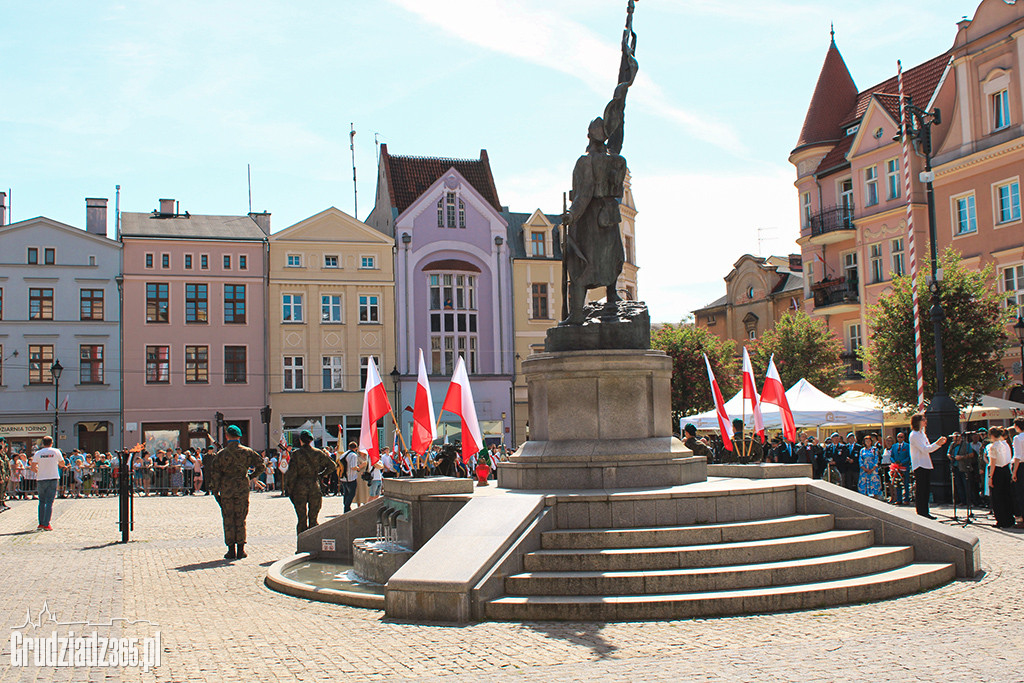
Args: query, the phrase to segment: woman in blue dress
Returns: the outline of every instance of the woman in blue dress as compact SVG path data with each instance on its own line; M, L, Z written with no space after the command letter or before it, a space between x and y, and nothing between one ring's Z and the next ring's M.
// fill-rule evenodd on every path
M878 470L880 459L878 450L871 435L865 437L864 446L861 450L859 459L860 473L858 484L858 489L861 494L879 499L882 493L880 476Z

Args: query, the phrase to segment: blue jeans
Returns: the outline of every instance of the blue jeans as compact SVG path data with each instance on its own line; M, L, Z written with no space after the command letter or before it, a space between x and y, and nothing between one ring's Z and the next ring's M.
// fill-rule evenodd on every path
M56 496L58 480L54 479L38 480L37 484L38 500L38 515L39 525L44 527L50 525L53 502Z
M350 481L342 481L341 484L344 507L344 512L348 512L351 511L351 507L356 493L357 480Z

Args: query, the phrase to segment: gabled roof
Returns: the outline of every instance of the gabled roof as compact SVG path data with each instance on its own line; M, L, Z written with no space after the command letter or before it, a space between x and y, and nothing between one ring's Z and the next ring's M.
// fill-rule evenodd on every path
M507 240L510 246L512 258L527 258L524 226L536 212L528 213L511 212L506 209L500 213L508 223L507 234ZM551 223L554 231L559 231L563 216L557 214L543 214L547 221ZM560 241L556 239L552 241L553 247L550 258L561 259Z
M308 241L315 242L326 241L361 242L391 244L392 239L335 207L332 206L273 234L270 238L271 242L284 241Z
M105 235L98 235L44 216L38 216L32 218L0 226L0 234L13 232L24 229L29 229L44 226L57 229L68 233L76 237L83 237L104 244L113 248L120 248L120 243L109 238Z
M832 148L820 162L815 172L816 177L821 177L833 172L850 166L846 155L851 149L856 136L854 135L848 135Z
M928 104L943 75L950 58L949 51L903 72L904 92L920 108ZM885 101L890 104L895 100L895 109L894 120L899 120L898 109L898 86L897 75L892 77L865 90L858 94L855 106L844 118L842 125L851 125L862 118L872 96L880 94L893 96Z
M481 150L480 159L463 159L390 155L385 144L381 148L381 162L385 176L392 206L401 214L448 170L454 168L500 213L502 209L497 193L486 150Z
M268 237L254 220L247 215L237 216L203 215L196 214L162 217L153 213L138 213L122 212L121 217L121 237L136 237L182 239L214 239L257 240L262 241Z
M796 149L814 145L836 141L843 137L842 123L857 101L858 93L856 86L833 38L828 50L805 118Z

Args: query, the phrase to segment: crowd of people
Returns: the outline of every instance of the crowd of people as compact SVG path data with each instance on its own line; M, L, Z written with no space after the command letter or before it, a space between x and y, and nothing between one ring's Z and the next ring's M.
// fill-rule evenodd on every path
M209 481L204 476L204 459L208 462L218 449L214 444L205 448L158 450L152 453L144 449L134 453L96 452L90 453L74 449L64 455L66 465L59 468L56 498L84 498L118 495L121 457L128 457L130 485L136 496L177 496L210 494ZM347 481L352 484L352 504L359 505L379 497L384 478L438 476L474 477L478 460L485 460L491 469L490 479L496 478L496 467L512 454L505 446L491 446L463 464L456 444L441 444L422 455L399 450L382 452L377 464L371 463L366 454L357 451L355 443L347 449L328 447L322 449L334 464L321 477L322 495L344 495ZM6 509L6 500L35 500L37 496L37 475L31 466L31 454L8 454L5 441L0 438L0 484L0 510ZM291 448L283 446L263 452L264 472L257 478L267 491L280 491L284 496L283 483Z
M927 454L945 444L946 436L929 444L923 432L923 416L915 416L909 431L900 431L882 438L876 433L863 434L834 432L820 442L810 431L800 433L796 442L787 442L779 434L763 442L743 433L743 422L734 422L733 450L726 449L721 437L715 432L698 439L694 425L686 425L683 435L687 446L697 454L706 456L713 463L799 463L812 465L813 478L826 480L862 494L900 506L913 504L928 517L926 497L931 484L931 461ZM1000 527L1016 526L1024 528L1024 418L1017 418L1012 428L992 427L950 435L948 453L951 463L952 485L958 504L989 508ZM911 442L918 440L918 463Z

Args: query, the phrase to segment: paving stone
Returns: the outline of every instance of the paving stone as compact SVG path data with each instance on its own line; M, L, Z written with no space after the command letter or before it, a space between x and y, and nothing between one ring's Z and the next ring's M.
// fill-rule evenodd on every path
M212 497L138 498L132 543L119 545L115 499L56 501L52 532L34 532L36 504L16 501L0 517L0 681L206 681L215 682L355 680L419 681L496 680L592 681L596 680L721 681L753 680L946 682L1015 681L1024 679L1018 655L1024 648L1019 596L1024 592L1024 532L992 529L989 516L971 530L981 537L984 575L976 580L956 581L933 591L878 603L759 616L630 623L484 623L459 627L388 622L379 612L297 599L270 591L262 583L268 564L294 551L294 513L288 499L264 493L251 496L246 560L223 562L219 511ZM161 667L146 674L134 669L11 669L9 632L23 622L26 609L38 611L44 603L63 620L106 621L118 616L159 623L163 648ZM148 636L153 628L145 623L121 626L119 636ZM320 519L341 513L341 498L327 497ZM950 511L938 508L939 519L948 519Z

